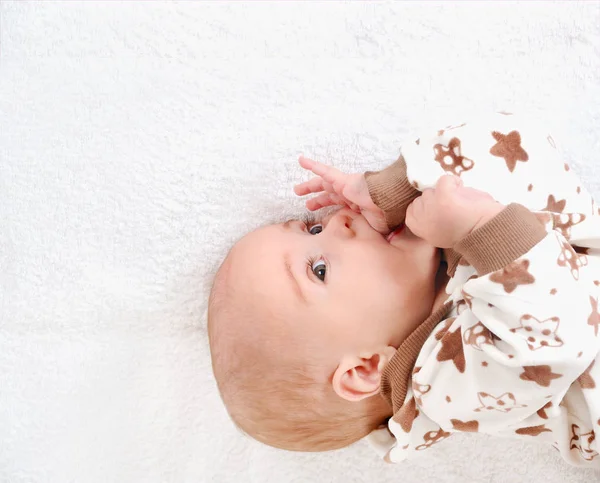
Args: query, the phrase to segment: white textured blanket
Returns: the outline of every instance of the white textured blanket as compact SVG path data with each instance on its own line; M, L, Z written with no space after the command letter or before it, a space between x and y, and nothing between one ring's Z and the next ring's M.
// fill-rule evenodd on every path
M566 467L552 449L474 435L454 436L429 457L399 466L385 465L364 443L327 455L292 454L265 448L242 437L227 419L211 377L204 318L210 274L233 241L253 226L302 209L290 189L301 174L295 163L299 152L352 170L377 168L396 159L401 139L424 124L453 121L465 110L507 110L539 114L551 125L568 161L596 196L600 196L600 4L596 2L456 3L345 3L7 2L1 3L0 134L0 482L221 482L530 482L561 483L598 481L599 474Z

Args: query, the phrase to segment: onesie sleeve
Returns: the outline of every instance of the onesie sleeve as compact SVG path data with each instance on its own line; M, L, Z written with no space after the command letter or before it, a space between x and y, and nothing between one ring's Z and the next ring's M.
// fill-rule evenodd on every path
M545 426L545 411L554 404L558 404L573 382L589 367L600 350L600 319L597 281L588 269L586 256L577 253L561 233L553 229L547 233L534 214L521 205L511 204L497 216L462 240L454 248L478 271L463 286L453 315L440 324L425 342L414 367L411 386L404 404L390 422L389 427L397 442L387 456L389 461L399 461L411 453L425 450L455 432L473 432L544 436L552 431Z
M414 187L408 179L407 174L407 166L404 158L401 155L395 163L380 171L376 172L366 172L365 177L367 181L369 192L374 203L383 210L389 230L393 229L405 221L406 211L410 203L422 193Z
M372 199L383 210L390 230L404 221L407 207L424 189L433 188L442 174L450 173L461 177L465 186L485 191L502 204L519 203L538 215L548 230L556 229L575 245L600 248L600 225L598 221L600 209L573 170L563 159L549 130L537 119L503 113L492 113L461 121L445 127L427 130L402 143L401 154L397 161L383 170L364 173Z

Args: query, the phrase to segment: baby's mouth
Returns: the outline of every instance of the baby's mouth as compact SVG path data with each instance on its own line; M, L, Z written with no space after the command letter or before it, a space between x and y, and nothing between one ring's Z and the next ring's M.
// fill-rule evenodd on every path
M395 236L400 234L404 229L405 225L403 224L401 224L398 228L387 235L386 240L387 240L389 244Z

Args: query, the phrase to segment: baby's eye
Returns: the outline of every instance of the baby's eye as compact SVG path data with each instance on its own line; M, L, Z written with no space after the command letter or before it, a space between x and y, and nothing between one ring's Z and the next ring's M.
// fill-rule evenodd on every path
M309 232L311 235L315 235L321 233L323 229L323 226L320 224L316 224L310 227Z
M323 260L319 260L315 262L311 266L313 274L322 281L325 281L326 271L326 264Z

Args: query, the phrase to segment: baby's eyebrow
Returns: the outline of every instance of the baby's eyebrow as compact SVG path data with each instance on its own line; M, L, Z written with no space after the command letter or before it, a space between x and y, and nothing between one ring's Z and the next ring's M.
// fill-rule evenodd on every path
M284 256L284 261L285 269L286 273L291 280L293 287L294 291L298 297L302 302L306 304L307 302L306 298L303 293L300 285L298 281L294 275L292 270L289 255L287 252Z

